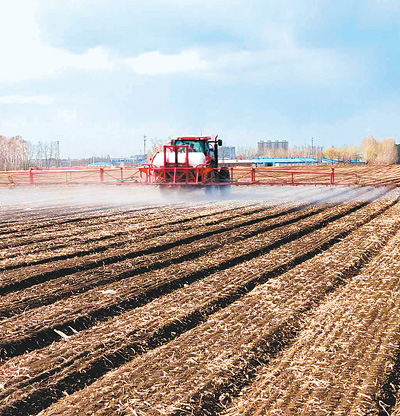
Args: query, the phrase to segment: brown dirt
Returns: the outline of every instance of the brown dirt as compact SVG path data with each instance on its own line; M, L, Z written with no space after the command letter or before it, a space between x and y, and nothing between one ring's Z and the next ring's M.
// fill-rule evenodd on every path
M394 403L398 384L395 366L399 356L400 314L398 275L400 208L396 193L386 190L386 195L371 201L365 198L348 202L328 201L307 206L304 202L288 203L279 206L262 203L207 204L149 207L145 210L127 208L57 214L7 219L0 224L0 315L0 415L129 414L133 415L188 414L311 414L379 414L391 387L391 398Z

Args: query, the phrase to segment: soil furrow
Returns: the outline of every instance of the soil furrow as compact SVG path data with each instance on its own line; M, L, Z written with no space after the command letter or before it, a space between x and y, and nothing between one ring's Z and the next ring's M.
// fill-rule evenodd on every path
M353 203L347 208L338 208L338 214L321 220L312 219L301 228L294 230L294 234L287 236L287 229L278 242L275 235L268 235L272 244L268 245L263 241L257 250L251 249L241 256L235 257L223 262L217 257L215 265L208 264L208 268L197 271L191 274L177 277L155 275L153 280L141 279L141 285L135 277L128 287L128 296L110 304L100 308L98 304L99 295L98 290L94 289L78 297L74 297L60 301L48 307L42 307L32 311L24 312L17 321L13 318L3 321L0 327L4 335L1 344L3 358L20 354L27 350L39 348L53 341L57 336L54 330L71 331L69 327L81 329L94 325L96 321L117 315L127 309L132 309L142 305L153 299L178 288L185 284L193 282L219 270L227 269L244 261L263 254L285 243L290 242L345 216L353 211L356 217L359 205ZM379 209L366 207L359 215L363 221L367 221L381 212L388 208L388 202L382 202ZM337 238L342 238L350 232L340 230ZM361 224L357 221L351 224L352 229ZM38 315L47 317L38 321ZM85 305L84 308L80 307L76 309L78 305ZM231 251L235 252L235 245ZM371 210L368 216L368 208ZM321 246L315 250L321 250Z
M0 254L2 258L14 256L28 252L33 248L38 250L43 246L45 249L53 244L57 244L75 236L78 237L88 232L93 232L100 231L99 228L107 230L117 224L121 221L134 223L144 220L148 217L162 218L167 212L155 209L154 213L147 213L144 215L139 213L130 213L114 215L105 214L101 221L89 221L73 226L69 224L65 226L56 225L44 230L33 235L31 231L23 235L13 234L13 236L7 236L0 243ZM160 217L160 211L164 214Z
M285 227L279 230L279 234L268 234L268 239L258 239L257 247L244 241L240 250L245 252L237 257L237 244L233 245L229 254L225 254L226 248L221 250L223 258L229 258L221 263L220 257L200 258L198 266L193 269L193 261L200 256L197 252L190 255L185 255L177 259L178 263L189 262L189 277L187 272L170 275L165 275L158 270L174 262L169 261L168 264L160 264L158 269L153 263L151 267L152 272L150 280L145 274L142 278L141 273L150 270L146 268L137 270L137 273L130 271L113 276L112 280L117 284L118 280L130 278L129 284L125 282L129 296L125 300L111 296L112 303L105 303L104 295L101 298L102 304L99 309L99 289L95 288L82 294L63 299L53 304L40 307L31 311L24 312L17 318L12 317L1 321L0 349L0 357L4 357L22 353L27 349L36 349L51 342L58 337L52 328L64 330L71 325L75 328L82 328L94 325L96 321L121 313L127 308L131 309L136 307L192 281L199 279L222 268L228 268L232 266L299 237L312 231L312 227L318 223L315 219L310 219L308 224L304 224L300 232L297 231L297 225L293 225L294 231L287 236L288 231ZM318 224L322 228L328 220L320 220ZM46 320L41 319L37 320L34 316L45 315ZM208 252L210 244L206 243L204 251ZM355 210L359 206L353 204L351 209ZM8 341L1 343L1 338ZM54 320L51 326L49 320ZM26 339L26 334L31 333ZM111 275L115 272L111 269ZM15 337L15 341L9 342ZM177 248L178 253L182 250ZM105 286L106 292L109 287ZM101 283L105 282L103 277ZM25 332L25 336L21 337Z
M332 248L257 288L222 310L212 315L204 322L169 343L157 348L110 372L85 389L75 393L53 405L40 415L81 414L78 403L85 403L85 412L94 412L99 415L116 413L131 414L143 412L147 414L212 414L215 405L226 399L233 382L239 377L250 373L258 363L266 361L292 339L301 327L305 312L316 307L325 298L326 294L358 272L361 266L377 253L387 241L373 237L371 230L378 231L378 227L366 227L355 231L360 233L359 242L365 242L362 248L355 245L354 250L348 251L347 239L353 238L352 233L344 240L335 244ZM399 221L391 215L381 226L385 227L385 223L396 223L395 229L399 228ZM388 224L387 232L392 235L395 230ZM397 217L400 209L396 204ZM117 382L120 389L114 388Z
M312 314L311 319L294 344L261 372L257 377L257 381L242 392L241 398L235 401L226 415L248 415L263 414L267 411L283 414L348 415L368 415L389 414L391 404L384 401L381 393L390 372L396 362L400 332L400 288L399 279L400 263L394 260L400 256L399 250L400 234L399 231L380 254L347 286L330 296L324 304Z
M111 237L116 228L125 231L122 226L137 226L146 224L149 229L182 224L193 221L200 217L205 218L213 216L228 216L241 208L245 216L248 209L251 212L258 209L252 203L247 206L243 205L235 208L199 207L194 207L191 209L179 207L159 209L152 212L129 212L113 216L106 216L100 220L95 222L91 221L86 224L81 224L77 227L58 227L53 229L50 237L48 229L39 235L32 236L28 234L26 237L17 237L13 239L8 238L4 245L8 249L0 251L0 255L4 253L8 254L7 257L19 255L23 255L26 251L31 253L33 248L35 251L54 249L58 245L62 247L69 243L74 237L81 238L78 243L82 244L92 235L86 236L89 232L103 236L105 232L109 233Z
M91 269L85 273L77 273L46 282L5 295L0 300L0 318L9 317L31 308L49 304L71 295L86 291L90 289L141 274L149 270L159 270L172 264L178 264L185 261L192 260L211 252L215 255L219 252L224 251L226 245L249 239L260 234L270 232L279 227L288 226L316 214L323 212L326 208L318 206L309 208L290 214L286 214L248 225L236 227L225 234L218 233L207 238L183 246L179 245L161 253L147 254L130 259L126 262L111 263L111 268L106 268L104 264L95 274ZM277 239L281 239L283 232L277 234ZM241 246L236 247L240 252ZM245 247L246 242L241 244Z
M74 259L74 258L51 263L47 268L37 266L33 266L21 272L17 270L9 272L3 272L0 287L0 295L4 295L11 292L27 288L44 282L73 274L79 272L87 271L98 268L147 255L158 253L183 245L189 244L212 236L227 233L239 227L250 226L264 221L268 219L278 218L286 215L286 212L297 213L300 207L296 206L287 211L278 208L269 213L262 210L256 214L252 214L249 219L236 218L224 220L224 222L203 227L181 231L170 234L161 235L151 239L130 242L125 240L125 246L111 249L110 252L100 250L85 257ZM310 209L318 210L322 208L315 207ZM131 268L131 264L127 265Z
M155 224L155 218L147 217L134 222L130 219L121 218L108 232L107 227L96 225L93 234L87 228L78 233L66 238L62 244L58 244L63 238L56 239L57 244L53 245L47 243L39 246L35 244L31 247L27 247L28 253L24 251L13 258L8 257L0 263L0 271L5 271L76 257L81 257L95 252L105 251L110 248L118 247L125 244L134 237L136 241L142 238L151 238L177 230L188 229L217 224L225 221L254 214L268 209L267 207L257 208L243 207L239 209L220 212L213 210L204 210L196 215L174 211L170 213L175 219L178 215L180 220L158 220ZM76 249L75 244L79 244L79 250ZM59 237L59 230L54 231ZM206 221L209 216L213 218ZM164 213L163 218L168 216Z
M19 371L15 386L7 386L8 390L4 393L4 397L12 394L16 397L25 389L24 404L25 408L39 410L61 397L64 391L70 394L90 383L113 367L117 367L130 360L135 355L166 342L203 321L211 314L231 303L249 291L255 286L264 282L285 269L293 267L307 256L309 258L322 250L321 243L332 246L330 233L342 227L331 225L320 231L314 232L315 236L309 235L271 252L267 258L253 259L248 262L206 278L191 286L187 286L132 312L123 314L119 317L93 328L88 334L83 333L63 343L54 344L39 353L33 353L26 359L19 357L20 363L10 361L3 370L3 374L20 367L29 374L29 378ZM382 241L394 232L396 225L394 221L388 224L379 217L368 226L362 226L369 229L369 242L360 228L348 237L357 241L361 238L364 252L364 259L372 255L370 243L378 238ZM309 243L322 238L319 251ZM253 264L264 259L267 267L254 267ZM291 256L293 260L285 266L279 263ZM42 361L42 372L37 365L39 355ZM306 253L301 254L300 246L306 248ZM193 294L201 292L202 296L197 299ZM313 248L315 252L306 254L308 249ZM17 404L18 410L22 411L23 406ZM139 326L145 315L145 323ZM242 277L243 269L248 272ZM153 314L153 323L149 318ZM43 403L42 397L47 397Z
M385 380L382 384L380 391L374 396L376 397L375 402L378 403L379 411L377 412L378 416L388 416L386 415L400 416L400 345L400 336L396 341L397 349L393 356L393 361L386 370L386 376Z
M81 212L69 218L57 219L50 219L46 217L45 221L39 222L36 220L32 220L32 224L27 226L25 221L21 224L17 224L14 228L7 225L5 230L0 231L0 235L3 238L7 238L6 235L26 232L26 234L29 238L30 233L36 230L57 226L82 222L84 223L90 221L97 220L101 221L104 216L104 212L99 215L98 211L106 211L110 210L112 212L116 210L107 208L97 208L92 215L82 214ZM163 209L163 207L160 206L156 207L145 207L140 209L136 208L132 209L133 212L137 212L141 216L142 211L151 210ZM115 215L120 214L120 209L117 209ZM127 212L126 210L121 212Z
M122 222L134 224L142 221L149 222L163 221L164 219L168 220L170 216L179 214L185 217L193 216L193 212L183 207L165 208L146 210L128 210L124 212L110 213L106 211L103 216L95 219L82 220L78 223L70 224L56 224L51 226L47 229L36 231L32 236L32 230L22 234L16 233L11 236L7 236L3 238L3 242L0 241L0 247L6 249L10 249L15 251L19 248L29 250L30 246L38 246L51 244L68 237L81 235L89 231L100 231L114 225L118 225ZM199 207L194 207L194 211L201 215L203 210ZM215 207L210 207L209 211L218 213L220 211Z

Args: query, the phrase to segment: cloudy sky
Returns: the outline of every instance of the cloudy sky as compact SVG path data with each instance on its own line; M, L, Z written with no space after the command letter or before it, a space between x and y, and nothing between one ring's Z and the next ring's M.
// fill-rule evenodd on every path
M292 145L309 144L312 136L316 145L328 146L359 143L362 137L371 134L378 138L391 136L400 141L400 0L71 0L62 2L51 0L0 0L0 134L8 136L20 135L31 142L59 140L63 158L98 155L129 156L141 152L144 133L149 140L166 140L171 135L217 134L229 145L254 146L258 140L285 139Z

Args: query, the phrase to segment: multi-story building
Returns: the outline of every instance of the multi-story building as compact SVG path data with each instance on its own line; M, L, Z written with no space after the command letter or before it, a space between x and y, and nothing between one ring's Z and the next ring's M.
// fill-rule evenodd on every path
M284 150L288 150L288 141L286 140L279 140L271 141L273 140L263 141L262 140L258 142L258 154L262 155L268 151L271 150L276 150L280 149Z
M219 159L229 159L233 160L236 159L236 150L234 146L221 146L218 151L218 155Z

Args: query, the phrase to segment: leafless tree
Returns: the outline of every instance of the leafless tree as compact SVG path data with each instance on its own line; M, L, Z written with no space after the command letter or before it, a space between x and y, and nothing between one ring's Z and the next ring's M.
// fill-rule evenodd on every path
M371 164L387 165L396 163L398 159L397 147L394 138L385 138L379 141L375 140L373 136L369 136L362 139L362 152L364 159L366 163Z
M6 170L23 169L27 167L28 163L28 143L19 136L8 138L4 136L0 136L0 170Z
M237 150L237 158L240 159L249 159L255 157L257 153L256 149L252 147L244 146L239 146Z

